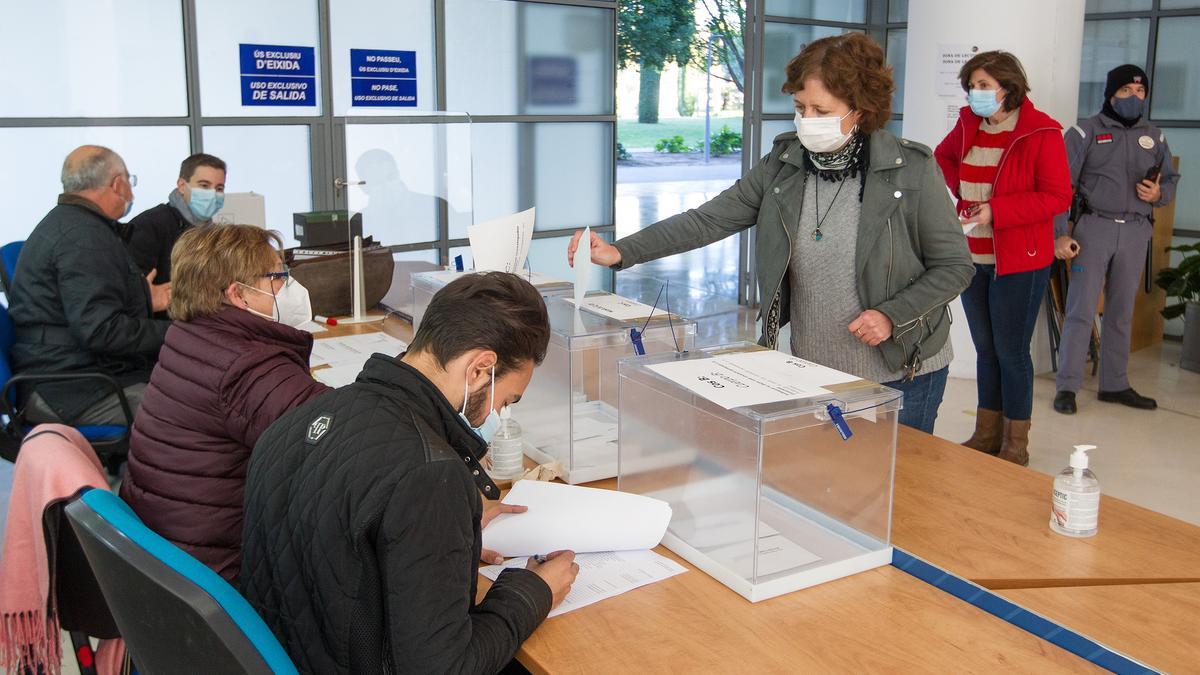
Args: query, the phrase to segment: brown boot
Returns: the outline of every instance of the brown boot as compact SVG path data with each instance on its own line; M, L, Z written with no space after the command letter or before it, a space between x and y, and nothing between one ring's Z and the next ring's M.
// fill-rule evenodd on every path
M1020 421L1003 418L1003 441L1001 450L997 456L1001 459L1027 467L1029 462L1028 445L1028 436L1031 425L1031 420L1024 420Z
M976 417L976 425L972 436L962 445L987 454L995 455L1000 452L1002 444L1003 421L1001 412L978 407Z

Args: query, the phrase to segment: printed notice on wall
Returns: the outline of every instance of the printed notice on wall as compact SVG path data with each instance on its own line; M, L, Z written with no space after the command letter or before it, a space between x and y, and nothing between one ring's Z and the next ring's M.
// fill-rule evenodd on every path
M351 105L355 107L417 107L417 72L415 51L376 50L372 49L351 49Z
M311 47L249 44L239 44L239 51L242 106L317 106L315 49Z
M980 47L972 45L940 44L938 49L937 90L939 96L945 98L951 98L961 102L965 99L965 94L959 78L959 73L963 65L981 51Z

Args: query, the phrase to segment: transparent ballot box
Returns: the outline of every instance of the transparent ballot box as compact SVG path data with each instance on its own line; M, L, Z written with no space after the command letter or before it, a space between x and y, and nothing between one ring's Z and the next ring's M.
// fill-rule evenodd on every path
M426 310L436 292L458 277L473 272L467 271L462 272L451 270L438 270L412 274L412 323L414 334L418 328ZM524 272L520 274L537 288L544 298L573 295L573 283L538 274Z
M700 374L719 370L704 363L721 355L761 350L749 343L731 347L702 349L685 355L659 354L619 362L619 490L668 500L674 513L663 545L748 599L755 602L891 563L890 533L897 420L903 399L899 391L841 374L847 381L825 387L826 392L797 399L727 409L650 369L659 364L689 360ZM840 416L850 433L845 441L834 419Z
M535 369L530 383L512 414L522 427L526 456L541 464L558 462L564 470L563 480L575 484L615 477L617 473L617 361L636 355L630 328L642 329L642 344L647 355L673 355L678 350L692 350L695 337L695 324L689 320L657 314L648 322L620 320L576 308L566 298L552 297L546 300L551 332L545 361ZM588 297L608 295L594 292Z

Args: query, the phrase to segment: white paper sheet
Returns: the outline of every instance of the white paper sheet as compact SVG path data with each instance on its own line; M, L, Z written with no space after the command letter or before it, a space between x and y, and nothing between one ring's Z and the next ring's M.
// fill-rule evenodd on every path
M831 393L823 387L854 381L860 378L773 350L763 350L721 355L706 359L695 359L651 365L649 369L706 398L727 409L796 399Z
M821 558L778 533L760 536L758 542L758 560L757 575L764 576L797 568L821 560ZM753 573L753 553L749 541L744 541L728 546L708 551L709 556L747 574Z
M378 352L396 356L408 348L406 343L381 332L360 335L320 338L315 340L309 366L314 367L321 365L356 365L360 368L372 354Z
M331 387L336 388L348 385L354 382L362 369L362 364L357 364L341 363L317 370L313 372L313 377L317 380Z
M535 222L535 209L531 208L525 211L468 227L468 234L475 271L499 271L516 273L524 267L531 243Z
M577 553L650 549L660 542L671 519L671 507L665 502L652 498L609 490L525 480L517 482L504 499L504 503L528 506L528 511L520 514L502 514L496 517L483 532L483 547L508 557L550 553L557 550L571 550Z
M664 319L668 316L664 307L655 307L617 295L608 293L603 293L584 297L580 306L578 298L567 301L579 306L585 311L623 321L645 320L653 313L655 317ZM578 296L578 285L575 292Z
M297 327L298 329L303 330L312 334L326 332L327 330L326 326L313 321L310 321Z
M574 560L580 567L579 573L570 591L563 601L548 614L550 618L688 571L685 566L649 550L578 554ZM479 573L494 581L505 568L522 568L526 565L527 557L509 559L504 564L481 567Z
M593 264L591 260L590 250L591 246L591 234L590 227L586 227L580 238L574 259L574 303L578 308L582 305L584 297L589 287Z

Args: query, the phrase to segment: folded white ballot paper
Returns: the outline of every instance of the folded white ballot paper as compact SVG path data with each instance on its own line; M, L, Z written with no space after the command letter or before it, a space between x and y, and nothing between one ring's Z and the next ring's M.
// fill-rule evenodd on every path
M468 236L471 247L471 253L476 271L496 271L516 273L524 267L530 247L535 223L535 209L531 208L525 211L468 227Z
M687 571L685 567L666 557L651 551L621 551L579 554L575 558L580 570L568 594L559 605L552 609L548 616L553 617L629 591L639 587L663 580ZM479 568L480 574L494 581L504 569L525 567L528 557L512 558L501 565L493 565Z
M855 381L861 378L774 350L759 350L718 355L711 358L700 358L676 361L647 366L651 370L666 378L727 409L790 400L832 393L824 387Z
M591 244L590 226L585 228L580 238L573 262L575 275L573 293L575 307L581 307L586 293L589 288L593 265L590 252Z
M527 506L529 511L519 514L500 514L483 531L483 547L507 557L545 554L559 550L569 550L580 553L650 549L659 544L671 519L671 508L666 502L652 498L609 490L535 481L523 480L515 483L503 503Z

